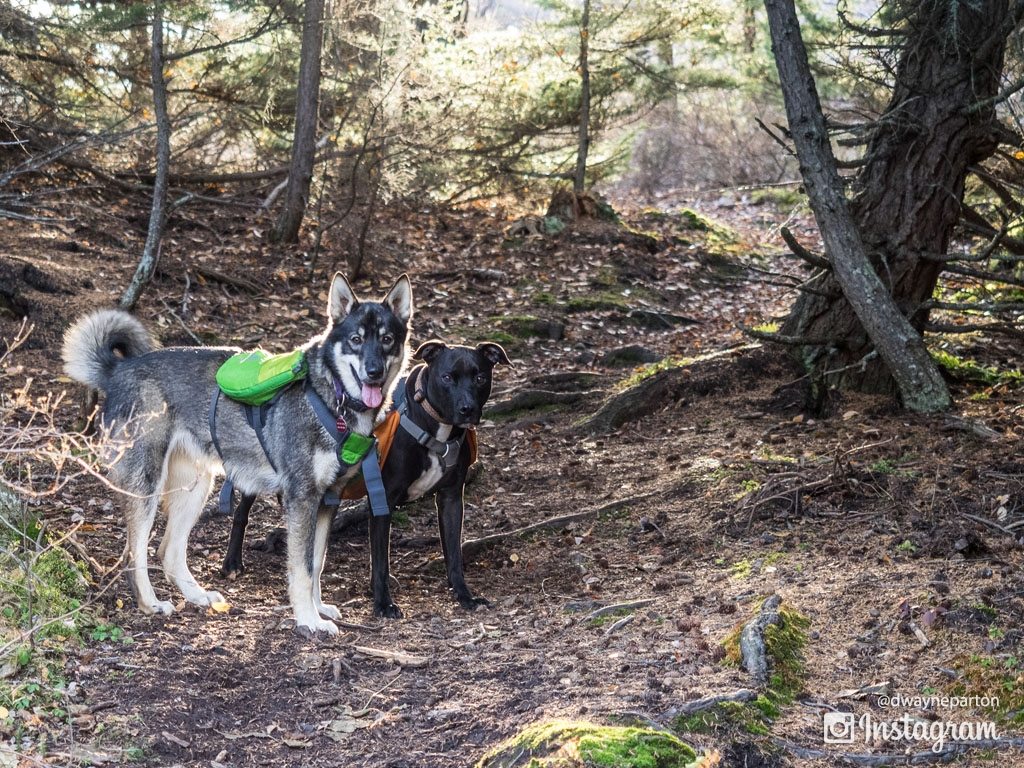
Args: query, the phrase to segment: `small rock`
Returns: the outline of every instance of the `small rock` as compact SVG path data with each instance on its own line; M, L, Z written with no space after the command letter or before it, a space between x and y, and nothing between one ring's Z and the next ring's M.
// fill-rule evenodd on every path
M979 578L986 579L993 577L993 570L988 567L982 567L977 570L976 574Z

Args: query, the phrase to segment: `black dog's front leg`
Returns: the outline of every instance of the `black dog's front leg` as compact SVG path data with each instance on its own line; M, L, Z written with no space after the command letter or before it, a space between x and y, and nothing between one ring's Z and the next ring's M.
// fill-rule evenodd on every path
M389 559L391 520L391 515L377 516L371 514L369 524L371 560L371 582L373 598L374 615L388 618L401 618L402 614L401 610L392 600L390 592L390 576Z
M439 531L446 567L448 584L459 604L467 610L474 610L481 605L488 605L489 601L482 597L474 596L465 581L462 551L462 533L464 514L463 489L462 483L457 483L452 486L438 491L435 500L438 515Z
M221 571L222 575L233 580L245 572L242 561L242 551L245 533L249 518L249 513L257 496L243 494L234 512L232 528L227 550Z

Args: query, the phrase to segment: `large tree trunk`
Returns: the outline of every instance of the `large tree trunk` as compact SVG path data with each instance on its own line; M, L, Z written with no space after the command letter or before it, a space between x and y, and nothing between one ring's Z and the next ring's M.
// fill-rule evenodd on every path
M981 0L976 4L937 0L924 0L911 7L904 27L892 98L882 117L876 122L868 147L865 166L857 177L851 211L872 263L902 313L920 333L929 317L922 304L931 298L943 264L927 257L945 254L960 212L968 167L990 156L997 146L994 106L976 107L998 91L1007 36L1013 30L1007 0ZM817 374L834 371L823 383L868 392L895 393L895 382L882 360L870 354L875 348L840 288L832 272L814 278L799 297L780 333L786 336L831 342L800 347L802 359Z
M793 0L765 0L772 40L772 47L778 70L790 128L810 202L829 256L830 269L847 303L894 380L903 404L913 411L929 412L947 409L951 402L947 388L921 337L893 301L872 265L847 205L804 46Z
M291 243L297 242L299 229L303 219L308 201L315 155L321 72L321 56L323 33L324 0L309 0L305 2L297 93L295 128L291 162L283 209L275 228L274 239L280 242Z

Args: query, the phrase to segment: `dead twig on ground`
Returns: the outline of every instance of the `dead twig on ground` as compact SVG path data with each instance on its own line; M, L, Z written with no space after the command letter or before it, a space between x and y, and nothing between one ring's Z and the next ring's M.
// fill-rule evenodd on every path
M588 621L622 611L631 611L654 603L656 599L650 598L607 605L593 611L584 617L582 621Z
M230 275L215 269L201 265L195 265L193 268L197 274L207 279L245 291L252 294L257 295L263 292L264 288L253 281L247 278L236 275Z
M463 544L463 556L467 558L474 556L481 551L489 547L504 541L542 530L564 528L573 523L596 517L654 497L656 493L650 493L610 502L597 508L551 518L513 530L489 535L476 539L466 540Z
M429 657L419 656L402 651L396 651L356 645L353 650L363 655L375 658L379 658L391 661L403 667L413 668L417 668L425 666L429 663Z

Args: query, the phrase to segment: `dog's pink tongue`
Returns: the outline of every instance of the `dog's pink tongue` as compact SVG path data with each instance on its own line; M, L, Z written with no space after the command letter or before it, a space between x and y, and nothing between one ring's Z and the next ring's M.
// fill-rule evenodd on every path
M371 408L377 408L382 404L383 400L382 388L379 386L373 386L363 383L361 390L361 398L364 404Z

